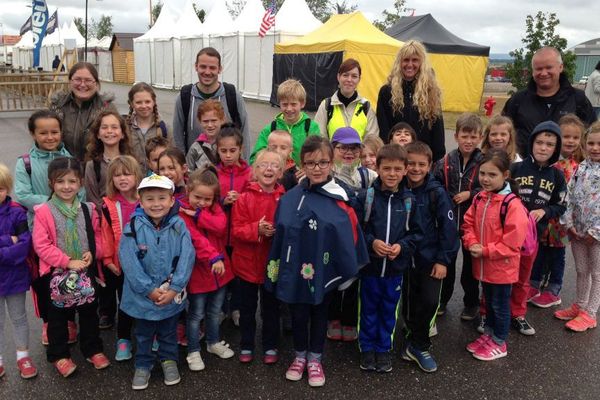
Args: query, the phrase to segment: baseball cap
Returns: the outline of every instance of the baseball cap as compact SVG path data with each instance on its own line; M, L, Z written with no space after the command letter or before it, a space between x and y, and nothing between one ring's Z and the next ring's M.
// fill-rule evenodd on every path
M150 188L156 188L169 190L173 193L175 188L173 182L169 178L155 174L152 174L141 181L137 189L140 190Z
M362 144L359 133L353 128L351 127L341 127L335 131L331 141L342 144Z

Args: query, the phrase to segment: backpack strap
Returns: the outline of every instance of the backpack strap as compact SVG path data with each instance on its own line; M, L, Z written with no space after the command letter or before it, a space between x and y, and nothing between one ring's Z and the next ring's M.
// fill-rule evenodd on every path
M326 103L325 102L326 108L327 122L328 124L331 119L333 114L334 109L331 103L331 97L329 97L325 99Z
M475 180L476 175L478 171L478 165L475 165L471 174L468 187L468 191L471 192L472 190L473 184Z
M167 138L168 136L168 132L167 127L164 121L161 120L159 123L159 128L162 134L163 138ZM189 110L189 105L188 108Z
M404 202L405 210L407 215L405 227L405 230L408 231L410 230L410 225L409 225L411 213L412 211L412 198L407 196L404 200Z
M444 171L445 187L448 192L449 189L449 180L448 182L449 176L449 156L447 153L444 157L444 166L443 164Z
M201 147L204 153L211 163L216 166L219 162L218 157L209 149L205 146L201 144L200 148Z
M96 181L98 185L100 184L101 176L101 161L99 160L93 160L93 167L96 179Z
M505 221L509 205L513 200L517 198L517 196L513 193L509 193L511 194L506 195L503 200L501 204L500 211L500 219L502 228L504 228Z
M436 217L437 215L437 210L438 196L435 190L430 190L429 193L429 210L433 218L435 225L436 229L439 227L438 222Z
M360 110L367 116L368 113L370 108L370 101L365 99L361 104L362 106ZM358 112L357 113L358 115Z
M361 181L361 188L363 189L367 189L369 185L368 186L369 181L368 178L369 176L367 168L366 168L362 166L357 169L359 173Z
M365 201L364 214L363 222L366 227L367 222L368 223L372 209L372 207L374 200L374 189L375 188L371 187L367 189Z
M87 203L83 202L81 203L83 214L84 214L85 224L86 235L88 240L88 244L90 251L92 254L92 259L95 260L96 251L96 247L94 230L92 222L90 209Z
M276 120L273 120L271 123L270 128L270 132L272 132L276 130L277 129L276 127L277 123L276 125Z
M189 115L191 103L191 95L193 84L189 84L181 87L180 92L180 96L183 113L184 118L183 133L183 138L185 150L186 154L188 149L187 140L189 136L189 129L188 125L189 119Z
M20 156L20 157L23 161L25 169L30 178L32 174L31 160L30 155L29 153L28 153L26 153Z
M308 136L310 128L311 123L311 119L309 118L307 118L304 122L305 137L306 136Z
M238 129L241 129L241 120L237 104L237 91L234 85L222 81L224 87L227 107L232 121Z
M110 211L106 205L105 204L102 208L101 206L102 213L104 217L109 225L112 225L111 217L110 215Z
M129 223L131 232L127 233L124 233L125 236L133 238L136 244L136 247L138 244L137 237L137 233L135 229L135 221L136 217L134 216L132 216Z

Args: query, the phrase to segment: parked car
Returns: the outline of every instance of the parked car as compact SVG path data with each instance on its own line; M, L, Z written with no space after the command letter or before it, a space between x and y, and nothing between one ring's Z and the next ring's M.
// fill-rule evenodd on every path
M588 78L588 76L582 76L582 77L579 81L578 83L583 85L587 84Z

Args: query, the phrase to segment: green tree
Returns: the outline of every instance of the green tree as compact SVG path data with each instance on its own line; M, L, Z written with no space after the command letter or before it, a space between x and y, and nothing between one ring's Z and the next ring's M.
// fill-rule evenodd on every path
M152 14L152 20L150 25L148 26L151 27L152 27L158 18L162 9L163 5L161 2L159 2L153 6L151 14Z
M199 9L201 8L197 7L195 3L192 3L197 16L200 20L203 24L204 23L206 15L206 13L204 9Z
M323 23L327 21L332 14L333 6L332 2L328 0L306 0L306 2L313 15Z
M357 10L358 6L357 4L348 4L347 0L343 0L340 2L336 2L333 6L333 11L337 14L349 14Z
M511 81L513 87L517 90L525 88L532 74L531 61L534 53L539 49L546 46L550 46L556 48L562 55L564 70L565 75L572 81L575 71L575 54L571 52L566 52L567 40L559 36L556 32L556 28L560 22L555 13L546 13L539 11L534 17L527 15L525 23L526 27L525 35L522 39L523 47L514 50L509 53L514 60L512 64L508 65L506 75Z
M245 5L246 0L232 0L226 2L227 7L229 12L231 16L235 18L236 17L240 14L243 9Z
M398 21L401 17L403 12L407 12L407 8L405 6L407 0L395 0L393 5L393 9L389 11L387 9L382 12L383 19L373 21L373 25L382 31L384 31Z
M112 16L102 14L99 21L95 21L92 17L91 27L92 26L91 30L88 35L88 37L96 37L98 40L106 36L112 36L113 25L112 20Z
M84 37L85 37L85 23L81 17L77 17L75 18L74 19L74 23L76 26L80 34Z

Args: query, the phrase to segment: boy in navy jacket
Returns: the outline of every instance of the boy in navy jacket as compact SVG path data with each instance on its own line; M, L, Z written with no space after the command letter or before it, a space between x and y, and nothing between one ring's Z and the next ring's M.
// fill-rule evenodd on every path
M415 206L420 227L423 232L423 237L418 243L414 256L414 263L407 273L403 305L403 314L408 330L402 353L403 358L416 361L419 367L426 372L433 372L437 370L437 363L429 352L431 345L429 335L430 329L434 324L439 304L443 281L446 276L448 268L457 255L459 244L459 240L454 219L453 205L445 189L430 173L432 162L432 151L426 144L421 142L407 144L407 175L406 184L415 197Z
M404 271L408 268L413 253L422 236L420 228L415 219L414 198L409 191L401 188L400 184L406 172L406 153L400 145L390 144L384 146L377 155L376 164L379 176L369 190L359 196L359 201L363 206L363 219L367 244L370 254L370 263L361 270L359 294L360 298L359 309L359 345L361 353L360 368L366 371L391 372L392 368L390 352L393 346L393 339Z

